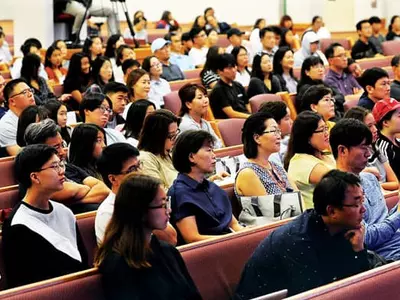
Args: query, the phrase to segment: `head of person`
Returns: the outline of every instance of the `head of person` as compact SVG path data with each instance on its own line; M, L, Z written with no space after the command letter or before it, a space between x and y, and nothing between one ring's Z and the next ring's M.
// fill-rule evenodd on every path
M166 35L165 39L170 41L170 48L171 52L177 53L181 53L182 47L182 36L180 33L176 32L171 32Z
M207 91L202 85L189 83L180 88L178 94L181 100L181 109L179 115L182 116L188 113L190 116L203 117L207 113L209 102Z
M399 31L400 29L400 16L396 15L395 15L393 16L392 16L388 29L389 33L391 31Z
M272 29L274 33L275 41L275 45L279 46L281 43L282 31L280 27L276 26L270 26Z
M152 42L151 46L151 50L154 55L159 61L166 62L169 60L171 52L170 45L171 42L162 38L158 38Z
M390 97L390 81L389 76L387 72L381 68L374 67L364 71L360 79L360 82L365 91L368 93L368 97L375 101L378 101Z
M45 144L52 147L56 149L56 152L60 160L65 160L66 156L66 152L63 146L63 140L59 131L59 127L53 120L49 119L45 119L39 122L30 124L25 131L24 139L27 145L41 144Z
M303 34L303 35L301 43L301 49L305 55L306 56L307 56L314 54L319 48L319 44L320 40L317 34L313 31L308 31Z
M216 46L218 42L219 38L218 32L213 28L209 28L211 29L206 30L207 39L207 43L208 47Z
M256 158L260 155L269 155L276 152L279 152L280 148L281 135L281 131L277 123L274 119L272 115L266 112L258 112L251 115L245 122L242 131L242 140L244 152L245 156L249 159Z
M151 79L155 78L159 78L162 74L163 70L162 64L159 59L155 56L147 56L143 61L142 65L142 69L149 73Z
M90 77L91 73L90 59L88 55L84 53L79 52L72 55L66 78L75 80L79 80L79 78L86 77Z
M182 46L183 46L185 50L190 50L193 46L193 42L190 35L190 32L184 32L181 37Z
M104 94L110 99L112 103L113 113L115 114L119 114L123 113L124 110L127 102L128 102L128 95L129 91L127 87L123 84L118 82L110 82L104 86Z
M332 170L325 174L316 186L313 193L314 211L323 217L324 221L328 226L332 226L343 232L346 231L361 228L364 214L366 210L363 204L364 198L363 190L361 184L360 178L354 174L337 170Z
M361 67L359 63L357 63L354 59L350 58L348 58L347 61L347 67L344 71L349 74L352 74L355 78L359 79L362 75L364 71Z
M294 52L287 46L283 46L285 47L280 47L276 52L273 59L273 67L274 73L281 75L286 71L289 71L289 74L293 77L294 77L293 73L294 57Z
M144 14L143 11L139 10L135 12L133 16L133 18L134 20L140 18L144 18Z
M261 29L265 27L266 27L266 23L265 19L261 18L260 18L256 19L256 20L253 26L253 29Z
M41 64L41 60L39 56L38 55L29 53L29 54L25 55L22 61L21 74L21 78L24 78L28 83L32 80L37 80L39 77L39 69Z
M207 37L205 32L203 28L199 27L194 27L190 30L189 34L194 46L195 46L198 48L202 48L206 43L206 39Z
M204 28L206 24L206 20L204 16L202 15L198 15L195 19L193 24L193 28L194 27Z
M101 266L108 255L115 251L122 254L124 259L130 268L137 269L145 269L152 266L148 260L151 253L150 247L147 242L146 234L150 234L152 230L164 230L168 225L170 211L167 197L160 181L152 177L137 173L133 173L126 176L120 185L116 195L113 214L105 232L104 239L97 252L95 258L95 266Z
M284 137L290 134L292 130L293 120L292 122L290 111L285 102L281 101L270 101L262 103L262 104L259 109L259 112L267 113L271 115L274 119L278 125L281 132L281 136Z
M62 59L63 61L62 54L61 49L60 49L55 46L51 46L47 49L45 57L45 67L54 68L60 68L62 65Z
M232 28L227 31L227 37L233 47L241 46L242 41L242 37L243 33L242 31L236 28Z
M382 28L382 22L380 18L376 16L372 16L369 20L370 25L371 23L372 31L373 33L378 34Z
M322 85L313 85L308 88L303 95L301 101L301 111L311 110L321 115L326 122L335 116L335 100L332 95L333 93L331 89L326 86L321 84Z
M114 81L114 78L112 66L111 62L109 58L105 56L99 56L93 61L92 66L92 75L95 83L100 84L98 85L103 86L110 81Z
M275 46L276 45L275 34L273 28L269 26L270 27L265 27L261 29L259 34L261 42L262 45L264 49L271 51Z
M5 39L5 34L3 30L1 28L0 30L0 47L2 47L4 43Z
M294 41L294 36L292 31L288 29L284 28L280 28L278 27L281 32L280 41L279 47L287 46L291 48L292 45Z
M211 7L207 7L204 12L204 16L206 17L210 15L213 16L215 15L215 12L213 8Z
M108 38L106 48L104 55L105 56L109 58L113 58L116 57L116 51L120 45L126 44L125 43L123 36L120 34L115 34L113 35L112 35Z
M173 21L172 15L170 11L163 11L162 15L160 20L162 20L166 22L167 23L169 23L172 19Z
M36 145L30 145L23 148L18 154L15 159L15 163L14 170L17 181L24 190L31 189L35 189L40 192L49 195L55 192L62 190L65 179L64 172L65 174L65 166L57 156L56 150L50 146L42 144L38 144Z
M147 151L160 156L164 158L168 156L174 145L179 132L178 126L179 126L180 119L168 110L160 109L152 113L151 113L146 117L140 134L138 148L141 150Z
M218 28L218 22L216 18L214 17L216 16L210 15L205 18L207 23L208 24L212 26L214 28Z
M271 78L273 69L273 65L272 60L268 54L266 53L262 53L260 54L255 56L253 60L252 71L251 77L256 77L263 81L266 77Z
M47 118L48 116L48 111L45 107L41 106L32 105L27 107L22 111L22 112L18 119L17 136L17 144L21 147L27 146L25 141L24 136L26 129L30 124L39 122Z
M340 165L348 171L353 173L358 174L365 168L372 153L371 146L373 137L371 132L367 126L361 121L350 118L345 118L337 122L335 126L331 129L330 136L330 143L333 155L336 160L338 165Z
M79 108L80 116L84 123L94 124L102 128L105 128L109 120L109 119L113 112L112 107L112 103L110 99L103 94L99 93L87 92L84 97L81 103Z
M395 76L395 79L399 79L400 77L400 55L396 55L392 58L391 63L391 64L394 76Z
M367 19L364 19L357 22L356 27L357 32L360 37L363 38L367 39L372 36L372 29L371 25Z
M375 120L377 123L377 127L379 131L386 135L394 135L400 132L400 102L392 98L383 100L377 102L374 107L372 112Z
M74 128L72 133L71 140L69 147L69 162L77 166L85 168L90 166L94 167L97 161L106 145L106 140L104 129L94 124L80 124Z
M127 143L115 143L104 148L100 156L97 160L97 168L102 177L104 182L110 189L117 190L125 176L133 172L137 172L141 169L139 157L139 153L138 149Z
M67 124L67 108L65 104L63 102L55 100L50 100L44 104L45 108L48 110L48 117L54 121L60 128L65 128Z
M38 39L34 38L30 38L26 40L25 40L23 44L20 49L24 56L28 54L28 53L32 53L38 55L40 58L40 49L42 48L42 44L41 43Z
M304 81L322 81L324 77L325 68L323 62L321 58L317 56L308 56L303 62L301 69L301 80Z
M203 73L208 70L212 70L212 71L216 72L217 64L218 58L219 60L219 55L224 53L224 49L221 47L217 46L213 46L209 48L206 57L206 62L203 69L201 73Z
M4 99L8 108L19 116L22 111L27 107L31 105L35 105L35 102L32 89L28 85L23 79L15 79L8 82L5 86L3 92Z
M128 59L136 59L136 55L133 49L129 46L125 44L121 44L117 49L116 56L116 64L117 66L121 66L124 61Z
M101 37L97 36L93 36L86 38L86 39L83 46L82 52L86 53L87 54L91 57L95 57L101 55L102 55L103 46L102 45L102 41Z
M291 30L293 30L293 23L292 18L288 15L283 15L281 18L280 23L280 27L285 28Z
M135 18L133 22L133 26L135 27L136 31L140 31L146 28L146 19L142 17L138 17L140 18Z
M247 49L243 46L237 46L239 47L234 47L231 52L231 53L234 57L238 68L247 68L249 64L249 58Z
M312 23L311 26L314 32L317 33L322 26L323 26L323 22L322 17L318 16L314 16L312 19Z
M154 103L148 100L144 99L140 99L132 103L132 104L129 108L127 115L126 121L124 127L126 139L127 138L131 137L137 140L139 140L140 133L142 129L144 121L147 115L148 115L156 110Z
M122 70L125 76L127 76L134 70L139 69L141 68L141 64L136 60L132 59L126 59L122 64Z
M288 168L291 158L298 153L316 156L317 154L322 153L327 149L329 149L329 130L322 116L312 111L302 111L293 122L292 131L289 142L287 155L286 155L284 164L286 169Z
M149 73L142 69L137 69L129 73L126 86L128 87L131 98L136 99L146 99L148 98L148 94L150 90L150 78Z
M363 107L359 106L355 106L348 110L345 114L343 118L351 118L356 119L362 122L368 127L371 132L373 137L372 142L375 143L378 137L378 130L377 128L375 119L373 115L370 111Z
M343 46L339 43L332 43L325 51L325 55L328 60L330 66L334 68L335 70L342 71L347 67L347 63L348 63L345 50Z
M53 46L59 49L60 49L61 52L61 56L62 60L66 59L67 53L67 47L64 41L62 40L56 40L56 42L55 40L51 46Z
M175 144L172 155L174 168L180 173L188 174L194 171L201 174L208 174L213 172L215 168L216 158L214 151L213 153L214 143L214 139L210 133L202 130L188 130L179 135Z
M0 75L0 106L4 101L4 96L3 92L6 85L6 82L3 76Z
M235 80L237 68L235 59L232 54L225 53L219 55L218 58L216 66L217 66L217 72L220 77L227 82L231 82Z

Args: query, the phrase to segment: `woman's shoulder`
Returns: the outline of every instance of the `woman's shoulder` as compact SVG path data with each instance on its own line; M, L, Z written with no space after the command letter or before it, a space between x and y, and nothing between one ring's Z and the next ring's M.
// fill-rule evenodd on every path
M99 267L100 272L103 273L111 274L122 273L120 272L131 270L126 261L121 255L113 251L106 255Z

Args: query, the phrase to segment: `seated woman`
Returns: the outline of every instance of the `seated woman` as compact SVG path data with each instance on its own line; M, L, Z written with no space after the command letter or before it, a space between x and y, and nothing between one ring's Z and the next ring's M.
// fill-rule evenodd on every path
M200 77L202 81L202 83L206 88L207 89L212 89L218 81L219 80L219 76L217 73L217 61L219 54L220 54L224 53L224 49L222 47L216 46L212 46L214 47L209 48L206 58L206 62L203 69L200 74Z
M138 147L140 151L140 159L143 163L143 173L153 177L159 179L165 188L169 188L177 177L178 173L172 163L172 159L170 153L174 145L176 139L179 133L179 118L168 110L160 109L148 115L145 120L140 135Z
M148 101L150 89L150 76L145 70L141 69L136 69L131 72L128 76L126 87L127 86L129 90L129 103L125 106L123 117L126 121L127 117L127 114L132 103L138 100L143 99L147 99Z
M170 11L164 11L162 15L160 20L156 23L156 28L159 29L168 29L172 26L177 27L179 27L179 23L174 19Z
M126 61L130 59L136 60L136 54L133 49L129 46L125 44L121 44L117 49L116 52L116 57L115 66L113 66L113 71L115 79L115 81L122 83L125 83L124 77L125 78L123 69L122 68L122 64Z
M261 18L260 18L256 20L250 35L249 40L251 44L253 52L253 53L257 53L262 51L262 46L260 38L260 30L265 27L266 27L266 23L265 19Z
M127 27L123 33L123 37L126 39L134 39L134 42L136 45L135 40L143 40L145 44L148 44L148 33L146 27L147 23L147 19L143 17L138 17L133 19L133 30L135 35L133 37L131 32L129 28Z
M331 89L323 85L315 85L309 87L305 92L301 100L301 111L313 111L317 113L322 116L324 120L330 131L336 123L329 120L335 117L335 98L333 98Z
M67 147L69 144L71 139L72 129L70 126L67 126L67 109L66 105L59 101L51 100L45 104L45 108L48 110L49 114L49 118L53 120L60 128L60 133L62 138L64 142L64 146Z
M87 54L89 58L91 64L98 56L102 55L103 51L103 46L101 37L97 36L92 36L87 38L86 39L82 49L82 53Z
M299 43L298 38L295 37L292 31L292 30L285 28L280 28L281 32L281 37L279 47L289 47L293 52L297 51L300 47Z
M62 67L68 70L69 66L69 60L67 60L68 49L64 41L62 40L56 40L52 43L51 47L55 47L61 50L61 63Z
M162 65L158 59L154 56L149 56L144 59L142 65L142 69L149 73L150 77L150 90L148 94L149 100L153 102L156 106L156 108L162 108L164 105L164 101L163 97L167 94L171 92L170 84L165 79L161 78L162 72Z
M146 116L155 111L156 109L155 105L151 102L145 99L141 99L132 103L129 109L127 114L127 118L123 128L122 132L127 140L132 146L137 147L139 140L140 133Z
M297 86L298 82L297 78L293 75L293 67L294 63L293 54L295 52L288 47L280 47L276 52L274 56L273 62L273 66L274 74L279 80L283 91L287 91L290 93L297 93Z
M209 122L204 119L204 117L207 113L209 105L209 101L207 91L203 86L195 84L188 83L181 88L178 93L181 100L181 110L179 114L181 118L181 122L179 126L180 132L184 132L188 130L202 130L206 131L212 135L215 142L214 143L215 148L219 148L223 147L221 139L217 136Z
M105 140L105 134L104 130L100 127L94 124L79 124L74 130L72 134L69 149L69 163L84 170L88 175L98 179L102 181L102 178L96 167L96 162L100 155L103 149L106 145Z
M45 62L44 67L45 65L45 70L48 76L49 81L51 81L54 85L59 84L63 84L65 77L67 73L67 69L62 66L63 61L61 49L58 48L54 46L50 46L46 51Z
M370 148L371 154L367 166L364 170L364 172L369 172L377 176L379 182L384 190L397 190L399 187L398 179L388 161L386 156L381 153L380 152L375 145L375 143L378 137L378 132L375 121L374 117L370 111L360 106L356 106L347 111L343 118L352 118L357 119L363 122L370 130L373 136L373 142L371 150Z
M288 149L284 164L289 176L294 182L300 191L304 202L306 209L313 208L313 192L316 185L327 172L336 167L336 163L331 154L326 153L326 149L329 149L329 129L322 117L317 113L310 111L304 111L299 114L293 123L292 132L290 137Z
M274 195L292 191L297 187L289 182L286 171L279 165L269 160L271 154L279 152L281 140L281 130L271 114L264 112L259 112L252 115L245 121L242 132L242 137L244 153L248 160L239 171L235 181L235 194L238 196L261 196L269 194Z
M99 268L105 293L106 299L120 300L127 299L192 299L196 300L201 298L193 281L178 250L173 246L159 239L152 234L152 230L163 230L167 227L170 211L169 201L160 182L154 178L148 176L132 173L125 178L121 184L115 199L114 210L110 222L106 229L104 240L97 251L95 259L95 266Z
M273 75L273 65L270 57L267 53L263 53L260 55L256 55L253 61L251 79L248 88L247 95L250 100L253 96L261 94L272 94L283 91L279 81L277 77Z
M26 144L24 137L26 129L30 124L39 122L43 120L48 118L48 114L49 114L48 110L43 106L40 106L32 105L25 108L20 115L18 119L17 135L16 140L19 147L23 147L27 145Z
M231 52L231 53L234 57L236 61L237 66L237 70L235 80L236 81L240 83L245 87L248 86L251 78L251 71L249 68L249 58L247 49L243 46L238 46L240 47L234 47Z
M24 198L14 208L2 227L3 255L7 277L8 288L19 286L64 275L75 272L81 271L88 268L87 255L74 215L67 207L49 199L53 194L63 189L65 165L58 157L56 149L44 144L25 146L15 159L15 175L21 187L27 191ZM26 250L29 244L29 251Z
M92 79L89 85L97 85L101 90L104 94L104 88L107 83L115 81L114 80L113 71L111 62L108 57L104 56L98 56L92 63Z
M194 131L190 130L179 135L178 139L173 151L173 163L175 168L179 171L179 175L169 190L167 195L171 197L172 210L171 221L177 227L181 237L187 243L208 239L215 236L241 230L242 228L232 214L232 210L230 201L225 191L212 182L206 180L206 175L214 171L216 161L216 157L213 151L213 138L208 132L202 131Z

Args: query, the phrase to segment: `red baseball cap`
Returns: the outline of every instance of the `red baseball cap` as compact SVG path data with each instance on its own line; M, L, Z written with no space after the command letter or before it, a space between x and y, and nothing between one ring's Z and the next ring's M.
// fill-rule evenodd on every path
M390 99L386 99L378 101L375 105L373 109L372 113L376 122L378 122L388 113L392 111L400 108L400 102L393 98L388 98Z

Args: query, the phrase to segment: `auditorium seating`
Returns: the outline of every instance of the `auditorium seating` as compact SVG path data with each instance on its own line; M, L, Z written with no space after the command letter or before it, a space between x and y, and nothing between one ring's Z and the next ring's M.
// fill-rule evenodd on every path
M243 144L242 143L241 138L241 134L243 126L245 119L241 119L231 118L232 119L228 119L222 120L217 123L219 131L221 134L224 143L226 147Z
M175 90L170 93L167 94L163 97L164 101L164 108L169 110L175 114L177 116L181 108L181 101L178 94L178 91Z
M368 69L374 67L386 67L391 65L391 62L392 56L387 56L383 57L380 57L368 58L357 60L357 61L362 69Z
M219 149L214 150L214 154L215 153L217 158L219 158L227 156L237 156L243 154L243 146L242 144L240 145L233 146L229 147L226 147Z
M1 158L0 161L0 188L12 185L17 184L17 183L14 177L14 156L10 156L10 157Z
M338 43L342 45L345 50L351 50L352 46L351 39L349 38L340 38L338 39L333 38L329 39L321 39L320 42L320 50L324 53L327 48L333 43Z
M251 108L251 112L254 113L258 111L262 103L266 102L275 101L282 101L281 97L279 95L275 94L258 94L260 95L253 96L249 101Z
M200 78L200 73L202 69L198 68L197 69L191 70L187 70L183 72L186 78L187 79L191 79Z
M199 78L192 78L190 79L181 80L173 81L169 82L170 86L172 91L178 91L180 88L189 83L197 84L201 84L201 79Z
M383 53L385 56L389 56L398 55L400 52L400 41L398 40L394 40L392 41L386 41L382 43L382 47Z
M151 56L152 54L150 47L146 47L148 48L138 48L134 49L134 51L136 55L136 60L138 60L141 64L143 61L147 56Z
M95 251L97 250L97 245L94 226L95 221L96 211L85 213L76 215L77 223L88 255L88 261L90 268L93 264Z
M19 200L19 192L18 185L13 185L9 186L0 188L0 209L5 209L14 207L18 202Z

